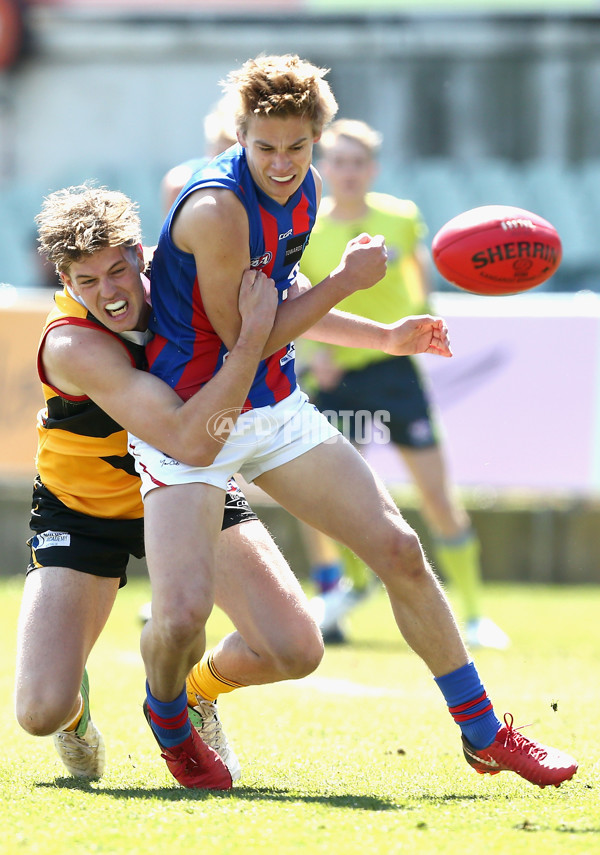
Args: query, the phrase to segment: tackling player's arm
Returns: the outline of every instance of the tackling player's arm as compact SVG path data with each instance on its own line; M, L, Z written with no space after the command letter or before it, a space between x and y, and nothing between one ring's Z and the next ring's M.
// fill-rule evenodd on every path
M175 458L191 465L206 466L211 464L222 447L227 432L221 430L217 439L209 431L211 418L225 409L228 415L227 426L231 427L244 404L261 358L265 340L272 325L277 303L275 284L263 274L248 270L243 276L239 299L242 312L239 335L225 363L215 376L185 403L166 383L155 376L135 368L125 347L113 336L96 329L69 325L50 330L43 345L42 358L48 382L64 393L70 395L87 395L126 430Z

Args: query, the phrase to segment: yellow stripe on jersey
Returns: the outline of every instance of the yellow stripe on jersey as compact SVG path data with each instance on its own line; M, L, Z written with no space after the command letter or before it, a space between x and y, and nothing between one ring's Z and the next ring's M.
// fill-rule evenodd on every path
M69 508L95 517L121 519L137 519L143 516L139 477L135 472L132 459L127 451L127 433L90 399L70 400L63 397L45 383L41 368L42 386L47 407L39 413L37 427L38 435L37 467L42 483ZM86 309L67 293L63 292L56 295L56 305L47 318L40 342L41 347L50 326L57 321L73 318L114 335L93 318ZM143 362L143 348L120 339L140 367Z

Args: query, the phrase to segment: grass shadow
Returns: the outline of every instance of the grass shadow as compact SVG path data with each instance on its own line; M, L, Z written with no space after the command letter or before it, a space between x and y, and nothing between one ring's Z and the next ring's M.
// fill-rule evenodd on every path
M98 782L89 781L64 776L49 782L39 782L34 786L41 788L75 790L92 794L110 796L114 798L138 798L142 800L161 799L168 801L194 801L212 798L273 802L298 802L322 804L333 807L350 807L356 810L397 810L406 808L388 799L349 793L340 795L316 794L303 794L292 790L267 787L236 787L228 791L209 790L196 790L177 787L104 787Z
M304 794L284 788L264 787L236 787L229 791L205 790L195 790L176 787L104 787L98 783L69 777L60 777L51 782L38 782L35 786L41 789L54 788L73 790L116 798L148 800L157 799L174 802L191 801L204 801L210 798L243 800L257 802L320 804L328 807L347 808L357 811L409 811L418 809L421 802L433 802L488 801L492 796L475 794L461 795L443 795L439 796L425 795L408 802L401 803L372 795L360 795L350 792L342 794Z

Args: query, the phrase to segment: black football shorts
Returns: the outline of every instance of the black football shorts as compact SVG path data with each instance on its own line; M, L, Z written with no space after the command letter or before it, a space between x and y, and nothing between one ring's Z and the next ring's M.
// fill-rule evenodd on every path
M336 389L315 393L313 400L318 409L337 425L347 439L359 445L368 444L379 420L388 434L391 441L397 445L415 449L434 447L438 444L437 430L425 383L413 360L408 357L390 357L383 360L372 363L361 369L346 371Z
M34 484L30 529L35 533L27 542L30 549L30 560L25 573L40 567L65 567L93 575L120 579L120 588L127 584L126 570L130 555L140 558L145 556L144 543L143 518L129 520L92 517L69 508L44 486L38 478ZM226 493L222 530L247 521L257 519L244 494L232 478Z

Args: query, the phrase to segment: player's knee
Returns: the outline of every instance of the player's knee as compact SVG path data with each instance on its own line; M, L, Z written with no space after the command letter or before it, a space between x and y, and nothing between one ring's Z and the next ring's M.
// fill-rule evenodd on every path
M43 697L38 692L34 698L22 692L17 692L15 703L15 712L17 721L21 728L32 736L48 736L58 731L68 719L76 700L57 697Z
M291 679L298 679L306 676L314 672L321 662L324 652L323 638L319 629L315 627L316 631L309 636L306 636L301 646L296 649L296 655L289 661L288 670Z
M203 599L180 602L176 605L156 607L154 601L152 605L152 631L154 638L159 638L161 644L170 649L178 649L183 651L196 642L197 638L203 631L212 610L212 601Z
M311 620L310 625L304 627L300 633L288 635L284 645L280 646L274 657L274 663L281 679L299 679L310 674L317 668L321 661L324 653L324 646L321 633L317 625Z
M409 528L394 527L389 533L385 545L382 545L383 569L380 575L384 583L391 579L400 576L408 580L417 581L428 573L428 567L419 538L415 531Z

